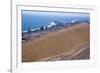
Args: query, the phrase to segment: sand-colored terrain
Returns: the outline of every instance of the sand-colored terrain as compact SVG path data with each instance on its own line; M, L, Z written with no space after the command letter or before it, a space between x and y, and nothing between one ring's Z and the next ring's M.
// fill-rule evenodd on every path
M64 60L77 59L89 59L89 48L90 50L89 43L89 24L84 23L80 23L82 24L75 25L71 27L62 29L56 32L53 32L43 36L43 37L38 38L38 39L25 42L22 42L22 62L27 62L42 61L57 60L62 60L63 56L64 58Z

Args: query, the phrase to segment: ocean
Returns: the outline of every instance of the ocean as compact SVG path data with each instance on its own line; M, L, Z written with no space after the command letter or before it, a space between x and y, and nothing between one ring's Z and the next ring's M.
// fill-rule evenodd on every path
M50 12L36 11L23 10L21 11L22 23L22 32L27 32L28 28L30 28L32 30L39 28L42 26L44 27L49 26L52 22L56 21L64 23L69 23L73 21L89 21L90 23L90 14L88 13L79 13L65 12L67 13L63 12Z

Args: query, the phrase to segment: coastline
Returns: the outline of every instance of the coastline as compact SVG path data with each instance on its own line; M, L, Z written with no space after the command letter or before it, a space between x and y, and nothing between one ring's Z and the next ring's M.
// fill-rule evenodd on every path
M22 41L28 41L34 38L37 39L35 38L41 37L41 36L51 32L56 32L62 29L69 28L76 25L83 23L84 24L85 23L86 24L90 24L86 22L77 22L79 23L75 22L78 24L73 23L75 24L60 25L61 26L57 25L59 26L53 26L49 28L44 27L43 26L44 30L42 30L39 28L33 29L29 31L31 32L26 31L22 31ZM47 25L47 27L48 27L48 26Z
M47 32L47 31L38 32L39 35L40 35L39 37L35 36L36 37L31 37L31 39L27 40L27 43L26 41L22 42L22 62L29 62L42 61L57 60L57 58L60 58L60 61L62 57L61 53L62 54L65 52L70 52L71 48L74 46L80 45L79 44L87 41L88 43L89 41L89 24L85 23L81 23L81 24L74 25L69 27L60 29L55 31L56 30L50 31ZM71 60L71 58L65 57L65 60ZM72 53L75 55L76 52ZM61 55L59 56L56 57L56 55ZM36 32L31 33L33 34L34 33L38 33ZM47 58L44 60L42 59ZM89 57L89 56L90 55L86 56ZM48 58L51 57L50 59ZM87 45L89 46L89 44ZM89 48L91 47L87 47ZM87 49L86 47L85 49ZM80 54L79 52L78 54ZM55 60L55 56L56 58Z

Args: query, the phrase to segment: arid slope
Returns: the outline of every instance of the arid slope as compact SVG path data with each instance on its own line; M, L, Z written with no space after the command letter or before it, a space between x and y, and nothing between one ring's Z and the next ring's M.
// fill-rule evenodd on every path
M27 42L23 42L22 45L22 62L30 62L39 61L41 59L50 57L58 55L62 53L64 53L73 49L73 47L74 47L85 42L89 43L89 24L84 23L80 23L82 24L75 25L71 27L62 29L56 32L49 33L49 34L39 38L36 40L32 40Z

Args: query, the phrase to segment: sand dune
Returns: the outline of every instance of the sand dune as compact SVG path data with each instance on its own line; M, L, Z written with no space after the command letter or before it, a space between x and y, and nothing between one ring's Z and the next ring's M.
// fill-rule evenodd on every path
M88 43L88 47L89 45L89 24L83 23L81 24L80 24L67 28L62 29L56 32L49 33L49 34L39 38L37 40L33 40L32 42L32 40L27 42L22 43L22 62L29 62L38 61L42 59L58 55L64 53L65 53L71 50L76 49L72 47L79 46L79 44L81 44L85 42Z

